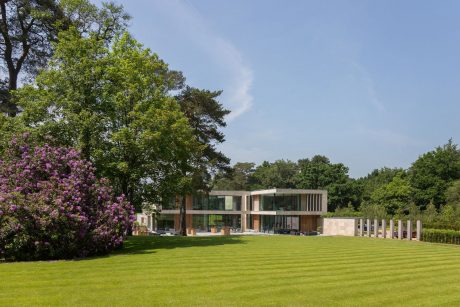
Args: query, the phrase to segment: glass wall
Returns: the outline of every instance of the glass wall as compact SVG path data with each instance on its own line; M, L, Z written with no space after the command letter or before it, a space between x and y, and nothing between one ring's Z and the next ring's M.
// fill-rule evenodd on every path
M235 196L207 195L202 194L193 196L193 201L192 208L195 210L212 210L233 211L240 211L241 207L242 197L240 196Z
M174 229L174 214L158 214L157 216L156 214L157 229L160 230L160 229L163 230Z
M232 231L237 232L241 232L241 214L236 215L232 214L216 215L206 214L202 215L198 215L194 214L192 217L192 227L199 231L210 232L212 227L216 227L218 232L223 228L221 227L227 226L231 227Z
M301 211L301 196L296 194L297 195L260 195L260 211Z
M261 222L261 226L260 230L263 232L274 233L289 233L292 231L299 231L300 227L300 220L299 216L284 216L264 215L260 215Z
M180 205L181 198L179 197L171 197L166 202L162 204L162 209L165 210L171 210L178 209Z

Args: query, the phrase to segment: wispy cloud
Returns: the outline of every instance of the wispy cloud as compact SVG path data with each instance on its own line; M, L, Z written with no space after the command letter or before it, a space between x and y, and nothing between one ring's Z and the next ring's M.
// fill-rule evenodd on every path
M159 10L161 14L166 15L175 29L187 37L189 43L199 47L209 58L213 60L225 76L224 93L222 97L223 103L232 111L227 120L232 120L249 110L252 106L253 98L250 91L253 83L253 72L249 65L244 61L240 51L226 38L212 30L211 26L206 22L197 9L188 2L180 0L170 0L166 1L154 1L155 8Z
M385 111L385 107L382 101L378 97L373 78L370 75L366 68L357 61L351 61L353 67L357 73L357 77L360 81L363 86L369 100L370 104L374 107L379 111Z

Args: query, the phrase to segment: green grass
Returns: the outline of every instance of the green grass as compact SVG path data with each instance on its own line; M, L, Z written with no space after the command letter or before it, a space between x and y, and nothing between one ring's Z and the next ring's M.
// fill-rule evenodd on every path
M364 238L332 237L304 237L284 236L232 237L171 238L135 237L129 239L124 249L116 252L110 256L77 261L10 263L0 264L0 306L26 305L31 306L47 305L130 306L157 305L230 306L234 305L311 306L337 305L344 306L433 305L460 306L460 247L428 243Z

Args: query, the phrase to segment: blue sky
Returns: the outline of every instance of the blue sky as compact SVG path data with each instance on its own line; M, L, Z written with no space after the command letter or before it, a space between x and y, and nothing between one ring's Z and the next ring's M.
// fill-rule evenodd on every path
M225 91L220 101L232 110L226 130L226 142L220 147L234 162L243 161L260 163L264 160L288 159L295 160L319 154L327 155L333 162L341 162L348 166L352 177L364 176L376 167L407 167L421 154L447 142L452 137L456 143L460 141L460 17L460 1L341 1L195 0L119 0L132 17L130 30L138 40L158 54L174 69L183 71L190 85L200 88Z

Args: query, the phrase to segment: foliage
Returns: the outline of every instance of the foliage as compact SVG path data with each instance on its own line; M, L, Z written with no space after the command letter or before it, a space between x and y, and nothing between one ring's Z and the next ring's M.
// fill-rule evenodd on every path
M409 181L405 178L404 173L398 173L389 183L380 187L373 191L370 198L370 202L376 205L381 206L386 209L389 214L393 215L399 210L397 209L403 210L407 209L411 200L412 193L412 189Z
M0 111L6 113L11 116L15 116L20 110L11 96L11 92L18 88L18 80L21 74L28 80L34 78L40 69L44 68L54 51L54 44L60 31L68 29L72 24L81 34L96 33L100 38L109 39L125 28L128 17L123 11L123 7L104 3L100 9L86 0L12 0L0 2L0 11L2 15L0 27L0 69L5 69L8 73L7 77L0 79Z
M252 190L260 189L279 188L296 188L296 176L298 172L298 168L296 163L289 160L278 160L272 163L265 161L260 165L256 167L254 172L252 174L252 180L253 182L251 186Z
M102 254L121 246L133 219L133 209L123 196L115 198L105 179L97 180L94 174L94 168L89 162L82 160L77 150L45 145L32 148L24 144L24 140L14 140L4 160L0 161L0 257L12 260L60 259Z
M201 90L187 86L176 97L181 110L187 119L190 127L198 143L202 148L201 152L197 155L193 161L186 161L181 168L184 179L192 178L187 186L182 186L181 193L182 197L180 205L180 234L186 237L186 195L194 193L199 190L204 191L209 191L211 187L211 183L212 175L217 171L221 171L225 172L229 170L230 159L221 152L217 150L216 145L224 142L224 135L219 129L226 126L225 117L231 112L225 108L216 100L222 91L213 92L206 90Z
M366 176L358 179L357 181L361 184L362 188L362 192L360 196L361 196L362 201L370 201L372 193L379 188L391 182L396 175L405 171L400 168L391 168L385 167L383 168L374 170Z
M231 168L229 172L219 171L214 178L213 185L213 189L218 190L249 190L252 183L252 175L255 170L255 163L243 162L238 162Z
M422 241L438 243L459 244L460 244L460 231L445 229L435 229L423 228L422 233L422 237L421 239Z
M409 177L410 183L414 190L414 199L417 205L423 208L427 206L432 199L436 205L441 205L446 203L446 191L450 184L455 180L460 179L460 152L455 144L451 140L443 146L438 147L434 150L424 154L417 159L412 165L409 171Z
M350 201L357 207L359 203L359 198L360 188L359 184L355 182L348 177L348 168L341 163L334 164L325 156L316 155L310 159L302 159L298 161L298 166L300 171L297 177L297 187L305 189L328 189L328 206L331 211L337 208L346 207Z
M75 146L81 150L82 157L94 163L98 176L109 178L117 193L123 193L136 208L140 208L143 202L157 203L183 190L183 187L189 184L190 178L183 178L183 171L192 167L191 160L201 149L175 99L168 94L176 85L166 64L156 55L145 49L128 34L116 37L109 46L95 34L84 36L73 27L69 31L61 32L54 56L48 69L44 70L37 78L34 86L25 87L18 92L18 97L24 111L19 118L35 137L51 136L53 144Z
M457 206L460 206L460 180L454 180L447 189L445 195L446 199L446 203L449 204Z
M298 180L299 180L299 186L311 189L324 189L332 184L345 183L348 178L348 168L341 163L334 164L325 156L316 155L310 159L303 159L298 161L300 172Z
M352 204L350 202L347 207L339 208L335 208L337 209L333 212L328 212L322 215L324 217L362 217L362 213L360 211L356 211Z
M361 216L364 218L379 219L388 218L389 216L385 208L385 207L379 205L368 203L363 203L360 207Z

